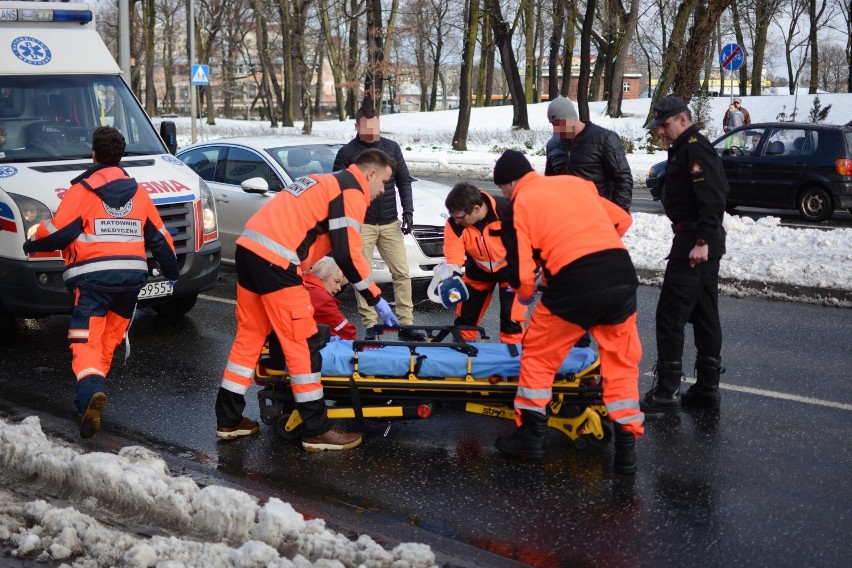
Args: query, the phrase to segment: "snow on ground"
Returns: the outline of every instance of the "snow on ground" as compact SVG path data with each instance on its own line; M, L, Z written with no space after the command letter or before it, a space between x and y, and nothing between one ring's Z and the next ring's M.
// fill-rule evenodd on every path
M410 568L435 566L435 557L427 545L402 543L389 552L364 534L355 541L328 529L322 519L307 520L287 503L273 497L263 504L242 491L214 485L201 488L190 478L172 476L160 456L141 446L124 447L117 455L97 452L87 453L50 439L43 433L38 417L28 417L19 424L10 424L0 418L0 460L6 489L0 488L0 542L11 548L13 557L35 558L37 562L62 561L79 568L119 566L138 567L201 567L282 568L325 567ZM159 528L164 534L146 538L117 529L94 518L113 509ZM53 493L53 501L63 499L63 506L11 492L9 485L36 478L40 487Z
M263 504L244 492L220 486L199 487L191 478L172 476L162 458L144 447L127 447L115 454L81 452L78 448L47 438L35 416L15 425L0 419L0 540L13 556L79 568L117 566L178 568L186 566L225 567L376 567L403 568L435 565L435 556L427 545L407 543L388 551L364 534L354 541L326 528L323 519L307 520L288 504L272 497ZM417 175L451 175L472 180L490 179L493 165L502 150L510 147L525 151L540 173L544 167L543 147L551 133L545 115L547 103L529 106L530 131L511 131L512 107L473 109L468 152L453 152L450 144L458 111L387 115L382 117L383 133L401 143L410 168ZM725 215L729 249L721 265L722 278L852 291L852 229L795 229L780 226L778 218L768 217L759 220ZM627 156L640 186L650 165L665 159L665 154L644 152L645 132L642 128L649 105L648 99L624 102L625 119L603 117L604 103L591 103L592 121L634 141L637 150ZM661 272L671 240L670 226L663 216L637 213L625 240L638 269ZM201 126L201 139L254 134L298 134L295 128L270 129L266 122L219 120L217 126ZM777 114L793 108L792 95L743 99L755 122L775 120ZM135 521L159 528L161 533L148 538L115 527L121 523L104 522L112 510L134 516ZM832 105L829 122L845 124L852 116L852 95L820 95L822 106ZM346 141L354 135L353 121L315 122L314 134ZM179 118L179 144L188 145L189 118ZM711 99L713 114L721 120L729 99ZM806 115L814 96L798 95L799 116ZM710 138L720 133L717 125Z

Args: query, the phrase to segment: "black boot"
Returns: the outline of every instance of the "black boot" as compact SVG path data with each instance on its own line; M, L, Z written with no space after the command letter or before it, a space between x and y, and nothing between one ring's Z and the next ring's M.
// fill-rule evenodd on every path
M615 450L614 469L617 474L634 474L637 470L637 458L635 448L635 435L618 424L614 422L615 442Z
M648 391L640 402L640 409L647 414L656 414L660 413L673 414L681 413L681 401L678 391L682 376L682 361L662 361L658 360L654 369L655 379L654 386Z
M495 445L500 452L515 457L533 459L540 459L544 457L547 428L547 414L529 410L521 410L521 426L511 435L498 438Z
M697 382L688 389L681 397L683 406L713 410L719 409L721 396L719 390L720 374L726 370L721 367L721 359L716 357L698 356L696 362L696 374Z

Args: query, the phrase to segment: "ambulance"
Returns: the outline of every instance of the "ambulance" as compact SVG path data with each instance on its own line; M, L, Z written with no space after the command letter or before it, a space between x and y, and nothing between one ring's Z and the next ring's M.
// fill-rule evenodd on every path
M175 316L191 311L200 293L214 286L221 261L214 198L206 183L172 154L176 151L174 123L165 122L158 132L122 78L119 67L95 28L94 5L80 3L0 2L0 340L8 340L15 329L16 319L71 313L73 297L63 284L64 263L59 253L41 253L29 258L21 247L42 221L54 216L70 181L92 165L91 135L102 124L119 129L127 140L125 155L120 164L151 197L175 243L181 278L171 287L149 256L149 281L139 294L139 307L149 306L160 315Z

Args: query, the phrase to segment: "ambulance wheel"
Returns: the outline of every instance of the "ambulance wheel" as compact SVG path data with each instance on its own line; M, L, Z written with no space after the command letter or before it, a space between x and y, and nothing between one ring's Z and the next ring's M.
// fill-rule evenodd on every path
M288 413L278 417L275 421L274 428L276 434L283 439L289 441L293 441L300 440L302 436L301 433L303 427L301 424L291 431L287 431L285 428L287 423L290 418L291 414Z
M160 316L169 318L182 316L189 312L194 306L197 300L198 293L178 296L164 302L160 302L152 305L152 309Z

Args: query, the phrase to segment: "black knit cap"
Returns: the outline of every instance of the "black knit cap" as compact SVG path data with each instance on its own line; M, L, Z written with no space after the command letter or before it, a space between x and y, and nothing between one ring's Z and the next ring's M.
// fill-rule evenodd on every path
M532 166L523 153L511 149L505 151L495 163L493 178L496 185L502 185L510 183L519 179L533 170Z

